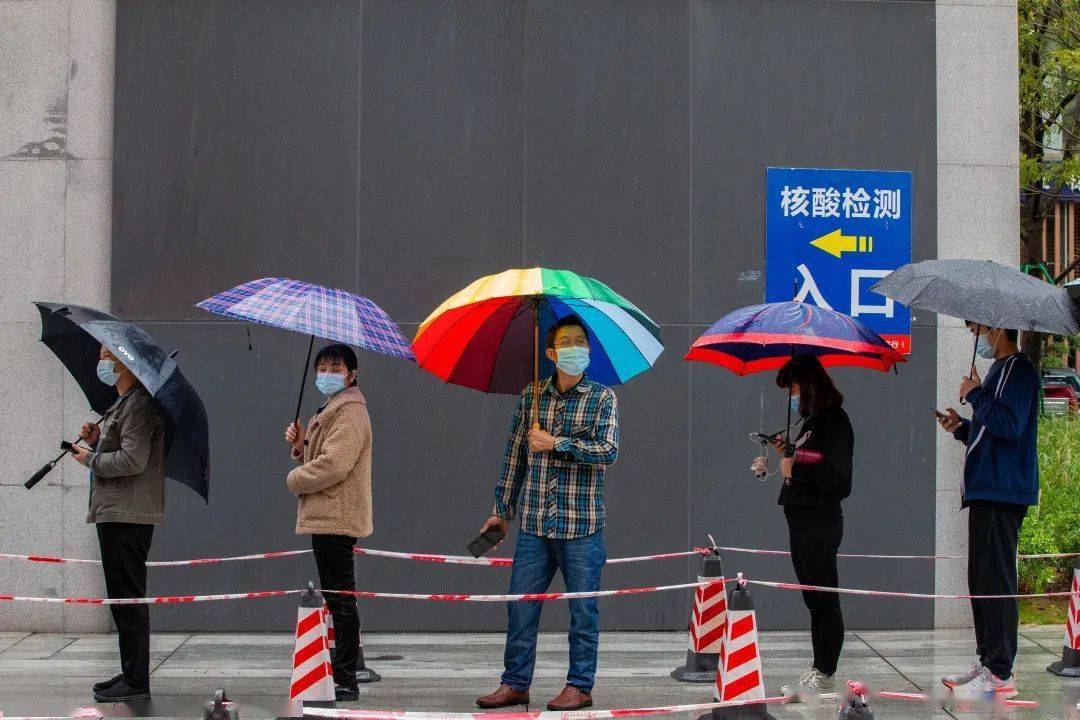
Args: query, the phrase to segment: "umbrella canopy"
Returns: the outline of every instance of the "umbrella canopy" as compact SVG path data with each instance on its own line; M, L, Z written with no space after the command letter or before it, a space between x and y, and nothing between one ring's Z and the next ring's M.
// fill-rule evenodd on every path
M445 381L491 393L517 394L538 375L552 374L555 367L535 344L559 318L577 314L586 327L590 345L589 377L606 385L618 385L649 369L663 350L660 329L646 314L601 282L569 271L534 268L509 270L479 279L445 301L420 326L412 344L419 366Z
M116 391L96 379L99 346L104 345L129 369L148 391L166 419L166 476L189 487L208 501L208 468L209 442L208 419L202 400L180 371L174 359L154 343L151 337L139 327L92 308L63 304L36 302L42 321L42 340L69 370L85 393L92 409L103 414L117 398Z
M885 371L906 359L878 335L854 318L826 308L797 302L779 302L741 308L721 318L693 343L684 359L710 363L722 366L741 376L780 368L795 354L816 355L824 366L856 366Z
M264 278L244 283L200 302L195 306L209 312L239 320L254 322L351 345L394 357L414 359L407 340L401 334L397 326L379 306L367 298L341 290L285 278Z
M990 327L1069 335L1080 333L1080 328L1067 290L990 260L938 259L905 265L874 284L870 289L910 308L952 316Z

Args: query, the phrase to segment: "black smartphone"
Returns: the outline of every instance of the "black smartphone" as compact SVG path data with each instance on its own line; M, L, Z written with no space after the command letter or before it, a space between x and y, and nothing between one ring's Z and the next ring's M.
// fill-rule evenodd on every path
M69 452L73 451L74 447L73 444L65 440L60 442L60 446L62 450Z
M503 539L505 535L499 528L493 528L486 531L479 536L468 545L468 549L474 558L479 558L491 549Z
M754 441L759 443L772 444L776 438L773 436L768 436L761 433L754 432L750 434L750 438Z
M938 420L943 420L947 419L947 415L939 411L931 405L930 410L934 416Z

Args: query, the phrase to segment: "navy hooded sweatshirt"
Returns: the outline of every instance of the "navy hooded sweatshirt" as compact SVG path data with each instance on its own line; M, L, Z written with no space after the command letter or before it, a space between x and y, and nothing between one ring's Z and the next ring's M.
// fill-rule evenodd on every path
M1039 380L1037 371L1025 356L1019 353L995 360L980 387L971 391L966 398L973 410L972 420L964 419L953 436L967 446L964 473L964 507L971 501L981 500L1029 506L1037 504L1039 489L1036 441L1039 406Z

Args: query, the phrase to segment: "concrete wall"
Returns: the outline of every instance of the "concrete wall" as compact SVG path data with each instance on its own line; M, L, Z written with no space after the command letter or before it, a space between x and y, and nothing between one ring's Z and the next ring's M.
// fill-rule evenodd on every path
M937 232L939 257L982 257L1015 266L1019 258L1018 157L1017 17L1016 0L938 0L936 9L937 29L938 203ZM937 554L966 554L967 545L967 513L960 511L963 457L962 446L940 431L937 437ZM960 377L966 373L974 340L960 320L943 316L936 319L938 347L937 382L937 407L956 406ZM966 593L966 560L938 561L935 585L937 593ZM946 627L971 625L970 605L966 602L939 601L935 607L935 624ZM983 375L989 362L979 360ZM925 323L935 322L933 316L925 316Z
M107 308L110 295L113 54L115 9L112 0L39 0L31 2L0 1L0 184L0 344L5 348L0 357L0 542L0 551L94 557L98 551L92 526L85 525L88 485L86 470L68 460L30 492L21 483L57 452L59 439L70 436L89 415L83 395L49 351L37 340L40 325L30 300L61 300ZM0 586L7 592L29 595L97 595L104 591L99 569L88 567L5 563L0 568ZM103 630L108 626L102 610L40 604L0 604L0 628L58 631Z
M654 370L619 388L624 448L608 479L608 546L612 556L692 546L712 532L720 543L783 548L788 540L775 483L757 483L745 470L756 450L746 433L783 423L784 397L769 374L739 379L718 368L682 363L684 348L714 320L737 306L761 301L764 174L766 166L905 168L915 173L914 253L934 256L936 211L935 8L931 2L724 0L622 2L595 0L451 2L365 0L361 3L266 1L260 14L233 2L122 2L118 13L113 284L113 307L180 352L185 374L204 392L212 428L212 503L206 508L188 491L170 487L168 520L155 537L154 557L185 557L305 545L292 532L296 505L281 481L289 466L279 436L292 411L306 338L266 328L252 328L253 351L241 325L207 315L193 303L236 283L266 275L285 275L359 291L375 299L411 334L430 309L477 276L516 266L570 267L608 282L660 322L668 348ZM486 513L514 400L449 386L405 364L365 352L360 373L375 427L375 547L461 552ZM860 431L845 547L873 552L933 552L935 431L924 409L934 401L936 331L916 327L912 362L897 376L850 370L835 373ZM154 593L291 585L312 575L311 560L304 558L153 573ZM505 573L366 559L357 562L363 588L502 592ZM383 630L502 629L503 609L373 602L362 607L367 627ZM292 601L173 607L155 614L157 626L180 629L280 629ZM680 628L688 620L688 594L661 594L604 602L604 624L611 628ZM841 577L855 586L931 589L932 565L845 562ZM933 623L932 606L904 601L853 601L846 604L851 627L924 626ZM658 584L694 576L694 561L612 566L604 578L608 587ZM797 593L760 592L757 601L765 627L802 627L807 620ZM785 558L726 556L727 570L767 578L793 578ZM550 627L565 627L565 605L544 609Z

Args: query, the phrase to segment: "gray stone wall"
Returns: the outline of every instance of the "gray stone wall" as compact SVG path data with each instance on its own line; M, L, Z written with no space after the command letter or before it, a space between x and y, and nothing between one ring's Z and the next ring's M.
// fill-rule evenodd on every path
M69 436L91 415L82 394L50 352L38 340L39 322L30 300L45 299L108 307L110 287L113 59L115 7L113 0L37 0L28 2L0 1L0 180L0 344L5 349L0 355L0 437L0 552L55 554L78 557L97 557L93 528L85 523L88 480L84 469L68 460L30 492L21 483L53 455L60 439ZM1 562L0 589L24 595L96 595L104 592L98 568ZM101 608L0 603L0 630L86 631L107 629L107 613Z
M983 257L1014 266L1019 257L1017 30L1016 0L937 0L938 228L938 257ZM966 512L960 513L963 454L961 445L939 431L937 445L936 554L964 554L967 547ZM937 321L938 355L937 389L938 407L955 406L959 382L971 357L972 336L958 319L941 317ZM966 562L960 559L938 562L935 585L937 593L966 593ZM936 603L935 622L940 628L971 625L969 604L948 600Z

